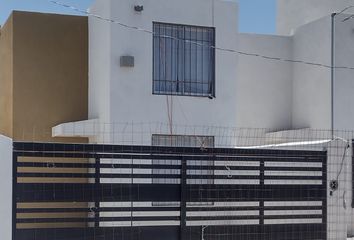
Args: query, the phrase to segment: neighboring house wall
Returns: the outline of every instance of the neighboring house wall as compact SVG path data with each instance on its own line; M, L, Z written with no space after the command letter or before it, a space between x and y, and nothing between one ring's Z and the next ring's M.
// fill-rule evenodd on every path
M276 129L290 129L292 125L291 113L292 103L292 63L274 61L257 57L240 55L237 75L238 83L236 93L237 98L236 102L237 108L237 114L236 127L242 127ZM292 38L276 36L251 34L239 34L239 49L245 52L261 54L268 56L279 57L285 59L291 59L291 54Z
M15 140L53 141L57 142L64 141L81 142L85 139L63 139L51 137L51 128L59 123L88 119L88 21L87 17L21 12L13 12L7 25L13 25L12 30L3 31L1 39L9 39L6 48L7 62L0 68L6 68L8 72L0 81L5 81L5 90L2 85L0 91L5 91L5 95L1 95L1 106L7 110L1 110L1 118L6 117L6 128L0 124L2 133L11 137ZM12 57L12 67L10 62Z
M334 12L338 12L349 6L354 4L351 0L277 0L277 33L283 35L292 33L294 29L302 25L309 23L325 16L329 16ZM353 9L346 11L346 13L353 13L354 11Z
M12 129L13 116L12 112L13 106L13 84L12 80L13 72L13 40L12 42L13 34L13 19L12 14L6 23L0 30L0 133L5 135L11 137L13 132Z
M12 31L2 32L1 39L10 39L5 49L11 58L12 65L0 63L0 69L4 67L10 72L5 79L7 84L13 85L12 89L6 87L4 99L12 104L4 106L10 108L11 115L6 117L10 118L10 134L1 128L1 132L11 137L14 141L55 142L87 142L87 138L52 138L51 128L61 122L67 122L87 119L88 115L88 17L21 12L13 12L8 23L12 25ZM24 178L20 181L27 183L54 182L66 181L50 178L43 179ZM1 159L3 164L11 164L2 166L7 173L11 172L12 166L12 159ZM45 168L33 169L33 173L47 173ZM81 183L84 179L76 178L71 183ZM59 169L59 171L69 174L73 172L67 169ZM0 158L4 156L0 141ZM0 117L8 112L1 110ZM57 162L52 159L45 159L49 162ZM57 161L68 161L68 159L57 159ZM42 224L43 228L53 226ZM76 159L69 159L70 163Z
M102 22L102 20L90 19L90 45L90 116L94 116L107 123L121 122L168 122L167 117L166 96L152 95L152 70L153 38L151 34L125 28L117 24ZM183 0L178 1L170 0L153 0L143 2L144 10L141 14L134 11L134 4L129 0L99 2L91 8L91 12L98 15L152 31L153 22L161 22L211 27L216 27L216 46L224 48L238 49L237 33L238 11L236 3L227 1ZM173 122L177 125L183 124L205 126L234 126L236 121L236 109L237 55L232 53L216 51L216 98L211 100L206 97L191 97L179 96L174 97L174 105ZM135 57L135 64L133 68L120 67L119 60L122 55L131 55ZM98 92L93 93L91 86L97 86ZM104 109L98 109L101 105L105 105ZM106 104L107 98L109 95L109 105ZM105 29L97 29L101 26ZM110 131L106 127L105 132Z

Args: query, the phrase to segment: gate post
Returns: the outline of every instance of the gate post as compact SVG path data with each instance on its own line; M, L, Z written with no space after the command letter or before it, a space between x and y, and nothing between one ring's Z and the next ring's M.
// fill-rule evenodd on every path
M95 158L95 191L94 200L95 204L94 213L95 224L94 222L95 228L98 228L99 226L99 209L98 192L100 191L98 191L100 184L100 160L99 158Z
M186 160L183 156L181 159L181 189L180 208L180 240L186 240L186 213L187 201L186 197L187 179L187 165Z
M16 240L16 226L17 220L16 222L17 214L17 164L18 166L17 161L18 159L17 154L13 153L12 160L12 240Z
M259 224L260 224L262 230L262 234L264 234L264 206L265 198L264 200L265 183L264 185L265 179L265 163L264 159L261 158L260 161L260 193L259 195L260 199L259 203L260 211L260 220Z
M265 214L264 216L265 209L264 211L265 206L264 201L265 203L265 190L266 192L265 185L265 160L262 158L260 158L260 178L259 189L260 187L259 196L259 214L260 220L259 218L260 231L260 235L262 238L266 238L265 234L266 234L264 222L265 220Z

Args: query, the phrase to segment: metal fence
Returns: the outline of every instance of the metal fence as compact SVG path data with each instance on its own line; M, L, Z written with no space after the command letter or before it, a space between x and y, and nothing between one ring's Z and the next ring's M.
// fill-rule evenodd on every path
M13 224L14 240L121 240L236 240L304 240L327 239L327 151L322 151L210 148L166 147L145 146L36 143L15 142L13 155L14 167L14 220Z

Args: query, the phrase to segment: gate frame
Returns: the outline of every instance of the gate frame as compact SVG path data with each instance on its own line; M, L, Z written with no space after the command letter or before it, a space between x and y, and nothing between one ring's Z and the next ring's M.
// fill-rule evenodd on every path
M13 214L12 225L13 240L16 240L16 223L17 201L16 197L17 189L17 161L18 157L43 157L64 158L68 157L73 158L90 158L95 159L95 184L100 184L100 159L105 157L114 158L114 154L145 154L172 155L181 157L181 192L180 207L181 211L180 220L180 240L186 240L185 235L187 232L187 228L186 224L187 220L186 214L187 210L187 200L185 190L187 186L187 165L185 155L211 156L224 154L233 156L252 155L258 156L261 151L265 155L279 155L284 154L288 157L308 156L317 156L323 158L322 170L323 174L322 178L323 186L327 185L327 151L282 150L268 149L251 149L217 148L172 147L150 146L124 145L79 144L48 143L13 142L13 204L12 208ZM323 203L324 208L322 213L323 217L323 221L326 226L325 238L327 239L327 187L325 188ZM264 231L264 201L259 201L260 205L259 220L262 231ZM264 186L264 182L265 160L259 160L260 164L260 186ZM95 227L99 227L99 219L97 212L99 205L95 200Z

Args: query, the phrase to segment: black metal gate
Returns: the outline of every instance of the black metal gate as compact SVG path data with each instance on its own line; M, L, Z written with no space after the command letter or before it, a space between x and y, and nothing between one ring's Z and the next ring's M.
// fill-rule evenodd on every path
M14 142L14 221L13 226L14 240L202 240L303 240L326 239L327 192L326 187L326 152L312 151L264 150L209 148L211 149L163 147L71 144L32 143Z

